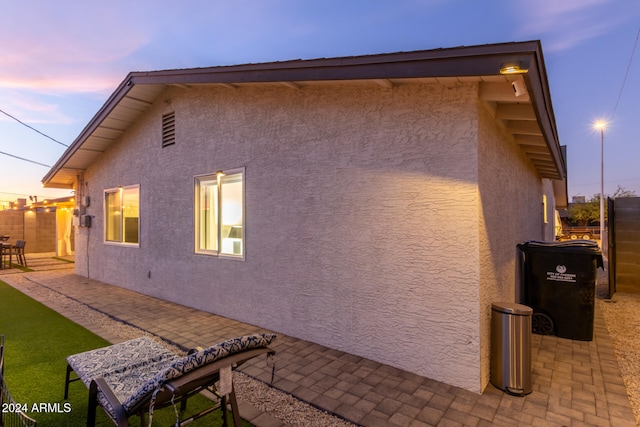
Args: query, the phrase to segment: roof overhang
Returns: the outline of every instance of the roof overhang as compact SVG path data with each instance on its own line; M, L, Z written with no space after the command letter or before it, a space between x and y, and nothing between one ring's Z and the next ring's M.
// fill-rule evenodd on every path
M495 114L543 178L566 181L566 164L559 142L540 42L530 41L421 51L336 58L291 61L216 67L130 73L42 180L45 187L73 188L77 176L101 156L158 98L168 86L220 85L231 88L260 84L279 84L298 89L308 85L326 82L342 82L363 81L387 87L419 81L447 81L476 82L480 83L480 97L492 107ZM516 74L505 74L504 66L517 63Z

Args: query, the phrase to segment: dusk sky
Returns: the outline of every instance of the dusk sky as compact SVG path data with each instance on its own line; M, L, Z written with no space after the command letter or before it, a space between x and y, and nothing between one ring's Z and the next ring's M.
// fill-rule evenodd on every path
M40 180L66 149L78 135L129 72L383 53L541 39L560 142L568 147L569 195L592 196L600 191L600 134L592 125L599 118L609 122L604 132L605 156L605 193L612 194L619 185L640 195L640 46L636 47L640 28L640 0L475 0L321 0L182 0L91 1L3 0L0 18L0 111L0 203L33 196L40 198L71 196L71 191L43 189ZM44 136L13 119L8 114L61 143Z

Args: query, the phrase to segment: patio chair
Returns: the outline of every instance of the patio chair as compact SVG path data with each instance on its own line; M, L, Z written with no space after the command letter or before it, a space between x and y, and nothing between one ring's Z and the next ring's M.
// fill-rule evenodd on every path
M9 268L11 268L13 254L16 256L16 262L23 266L23 267L27 267L26 257L24 252L26 241L22 240L17 240L14 246L7 243L2 243L2 253L0 256L2 259L3 267L6 262L4 258L7 255L9 259Z
M17 240L15 245L12 246L10 250L12 255L15 255L18 263L24 267L27 267L27 264L24 250L25 250L26 241L22 240Z
M89 401L87 419L87 426L95 426L97 406L101 406L112 421L119 427L129 425L128 420L133 415L140 415L141 425L145 425L145 414L149 413L149 425L152 420L153 410L180 403L181 409L185 410L187 399L197 393L207 390L215 394L220 401L185 420L176 419L176 425L181 426L221 408L225 427L227 423L227 405L231 408L234 425L239 426L241 422L232 381L232 369L257 356L264 355L271 356L276 353L267 346L277 337L273 334L257 334L235 338L183 356L173 353L151 338L144 337L67 357L68 364L65 387L65 400L68 396L69 383L80 379L89 389ZM72 371L76 374L77 378L71 378Z

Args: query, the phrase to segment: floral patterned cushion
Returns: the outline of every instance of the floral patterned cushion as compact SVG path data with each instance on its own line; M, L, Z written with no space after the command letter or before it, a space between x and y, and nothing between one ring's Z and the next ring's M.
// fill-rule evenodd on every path
M138 368L145 365L161 363L166 364L180 357L170 351L153 339L145 336L109 346L69 356L66 361L87 387L95 376L110 374Z
M225 341L198 352L175 360L167 366L162 371L156 371L154 375L143 384L125 400L121 401L124 408L128 411L150 393L159 388L167 381L185 374L205 365L213 362L233 354L252 349L266 347L276 338L276 334L257 334L255 335L248 335ZM138 384L141 376L134 381Z
M124 402L130 399L142 385L146 384L160 370L165 369L171 362L170 358L162 360L151 361L145 364L130 368L117 370L107 373L103 377L120 402ZM103 394L99 392L98 397L102 407L110 414L112 418L115 418L115 412ZM180 359L180 356L176 356L173 360ZM131 405L134 405L142 399L139 399ZM128 411L130 407L124 407ZM145 397L142 394L141 398Z
M190 355L182 357L172 354L173 358L166 355L153 360L149 359L144 363L138 363L134 366L125 364L118 367L111 367L102 373L103 377L126 411L130 410L156 390L160 389L165 382L185 374L205 365L233 354L252 349L267 347L277 336L273 334L257 334L240 337L226 341ZM101 393L97 394L103 408L115 419L115 412ZM124 357L118 355L115 359L124 361Z

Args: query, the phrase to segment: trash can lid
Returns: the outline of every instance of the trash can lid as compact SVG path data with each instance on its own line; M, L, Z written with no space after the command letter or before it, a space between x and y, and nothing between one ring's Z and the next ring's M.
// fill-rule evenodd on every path
M552 249L567 250L578 249L576 250L584 251L601 252L597 242L589 240L559 241L541 241L531 240L517 245L520 249L527 249L538 248L546 250Z
M547 253L576 254L590 256L594 257L599 268L604 268L602 253L597 242L588 240L562 241L556 241L552 242L546 241L539 241L531 240L517 245L517 247L525 252L525 254L531 254L535 252L540 253L540 252Z
M506 302L497 302L492 304L492 310L498 311L504 313L518 315L530 315L534 312L532 308L521 304Z

